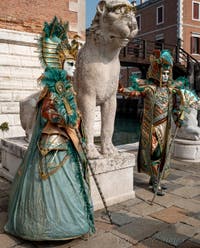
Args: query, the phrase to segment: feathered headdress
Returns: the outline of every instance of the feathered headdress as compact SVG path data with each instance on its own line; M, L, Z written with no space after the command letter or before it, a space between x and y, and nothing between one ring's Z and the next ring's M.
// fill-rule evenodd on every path
M147 79L153 79L157 81L162 85L162 72L165 70L169 70L169 81L172 81L172 72L173 62L173 58L169 51L167 50L161 50L163 51L158 50L154 50L153 54L150 57L150 66L147 73Z
M56 18L58 17L54 17L52 21L48 24L46 21L44 24L43 32L39 40L40 59L41 63L44 67L44 68L48 67L60 69L63 69L64 61L67 59L73 59L75 60L77 55L80 44L77 40L78 36L74 37L74 38L71 43L70 45L70 43L67 36L68 26L68 22L64 23L63 23Z

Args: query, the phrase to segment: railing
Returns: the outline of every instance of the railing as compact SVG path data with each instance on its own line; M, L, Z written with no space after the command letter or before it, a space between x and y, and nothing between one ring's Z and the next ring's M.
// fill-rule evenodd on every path
M129 42L127 46L121 50L120 59L121 65L135 66L138 67L145 65L148 66L150 62L149 61L149 57L155 49L166 49L170 50L172 55L174 59L174 67L176 76L183 75L189 78L192 87L200 93L200 63L192 56L180 47L181 41L180 43L179 39L176 45L157 42L155 41L145 40L136 38Z
M149 64L149 57L152 53L154 49L158 49L162 50L163 49L167 49L171 51L172 55L174 58L175 63L181 63L187 68L190 62L196 63L199 67L200 70L200 63L193 57L183 49L181 48L179 44L181 42L177 42L177 45L164 43L157 42L155 41L145 40L138 38L136 38L129 42L127 46L121 50L120 57L120 59L125 61L129 61L130 63L135 61L137 63L140 61L145 64L145 63Z
M131 62L132 59L137 61L139 60L143 60L144 63L149 63L149 57L152 52L154 49L158 49L162 50L163 49L167 49L171 51L174 56L175 54L176 48L177 47L171 44L161 43L153 41L148 40L144 40L137 38L138 39L133 39L132 41L128 43L127 47L126 47L121 50L120 57L122 61L123 59Z

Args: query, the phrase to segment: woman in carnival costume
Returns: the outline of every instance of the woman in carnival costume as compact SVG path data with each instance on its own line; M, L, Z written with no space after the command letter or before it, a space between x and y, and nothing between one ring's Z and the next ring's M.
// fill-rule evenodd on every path
M45 67L45 71L41 78L41 82L44 86L37 105L37 118L32 138L27 151L15 177L12 187L10 198L8 214L8 221L5 227L5 231L13 235L29 240L59 240L72 239L95 231L93 215L93 208L91 200L88 177L87 162L82 146L84 139L81 130L81 121L75 98L75 94L70 80L73 75L73 65L78 49L78 42L74 39L70 45L66 35L67 24L63 24L55 17L50 24L46 23L44 25L43 34L40 40L41 60ZM66 64L66 71L63 69Z
M147 80L138 79L134 74L130 79L133 85L128 88L122 88L118 90L123 94L129 96L140 96L144 98L144 108L141 126L141 132L138 155L138 171L150 175L149 185L151 186L153 192L161 196L165 194L163 190L167 189L165 185L158 186L161 173L162 173L164 179L169 174L170 160L170 155L171 123L172 117L177 127L180 128L184 121L184 111L186 111L188 107L198 108L199 104L199 100L195 93L188 89L188 82L185 77L181 77L176 80L172 79L173 58L168 50L155 50L153 54L150 57L150 66L147 73Z

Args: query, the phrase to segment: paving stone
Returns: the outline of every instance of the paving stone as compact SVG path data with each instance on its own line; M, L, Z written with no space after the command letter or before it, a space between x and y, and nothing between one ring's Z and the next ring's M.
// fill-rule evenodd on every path
M183 164L179 165L181 164L175 164L174 162L173 167L173 168L179 170L183 170L185 172L195 175L199 173L199 168L197 164L194 165L190 164Z
M135 245L136 243L137 245L138 241L127 235L119 232L116 230L111 230L110 232L116 236L130 243Z
M135 198L133 199L131 199L121 203L121 205L125 208L130 207L128 206L133 206L141 202L141 199Z
M198 166L193 164L194 165L190 164L188 164L184 163L186 164L180 163L182 164L178 163L174 163L172 159L172 168L178 171L178 170L186 172L192 174L196 174L193 172L197 172L195 171L199 172Z
M14 246L20 243L20 242L22 242L17 239L9 235L5 234L0 234L0 247L5 248L9 248Z
M127 224L133 221L134 216L130 216L128 212L123 210L116 212L112 212L111 215L113 223L114 224L120 226ZM108 216L104 216L101 218L108 220Z
M155 239L157 239L163 242L165 242L171 245L174 245L175 247L181 244L188 239L192 237L196 233L195 228L181 223L176 223L178 224L172 225L164 230L161 231L157 233L152 237Z
M173 181L178 179L182 177L183 176L174 174L173 173L172 171L167 178L168 181Z
M172 206L166 209L160 210L162 211L154 212L155 213L151 214L151 217L158 219L162 221L164 221L168 223L176 223L183 220L187 218L187 211L178 207L174 206Z
M191 226L199 228L200 226L200 220L192 217L188 217L180 222L184 223L188 225L192 225Z
M173 204L181 208L183 208L191 212L195 213L199 213L200 206L200 202L196 200L192 199L188 200L188 199L181 198L177 198L177 201Z
M95 211L94 214L95 218L97 218L101 217L101 216L106 214L104 210L100 209L102 210Z
M169 207L175 204L175 202L179 199L183 199L179 196L177 196L175 195L170 193L166 193L165 196L161 197L157 196L154 201L154 203L156 203L160 205L165 207Z
M149 204L145 202L142 202L134 206L128 208L128 211L132 213L136 213L135 214L144 216L149 215L157 211L164 209L165 208L161 206L156 204L150 205L150 202Z
M6 224L7 218L7 212L0 212L0 233L4 233L4 225Z
M177 180L176 181L176 182L185 186L200 186L200 177L192 175L188 175L188 176L181 178Z
M169 174L173 174L183 177L190 175L191 175L191 172L181 170L178 168L174 169L176 168L172 169L171 168L171 173Z
M112 248L110 247L117 248L129 248L133 246L128 242L116 236L109 232L107 232L90 239L87 241L81 241L79 244L71 246L74 248L101 248L99 247L108 248Z
M162 242L161 241L150 238L149 239L145 239L145 240L140 242L140 244L144 245L144 247L153 248L172 248L175 246L172 246L166 243Z
M183 243L179 246L176 248L199 248L200 247L199 244L189 241L187 241Z
M200 195L198 195L193 198L193 199L198 200L200 203Z
M146 189L141 189L143 188L139 189L136 191L136 196L139 200L140 199L147 201L151 200L153 196L153 194L150 190Z
M141 179L135 178L134 181L134 187L137 188L135 187L142 188L148 188L148 181L145 180L145 181Z
M200 194L200 186L191 187L189 186L184 186L186 187L182 187L171 192L172 193L176 195L183 196L181 197L188 198L192 198Z
M170 193L176 189L178 189L184 186L182 184L178 184L174 182L167 182L169 183L165 183L167 187L166 194L166 196L169 192Z
M95 220L95 228L98 229L106 231L108 231L112 230L115 226L105 222L102 222L102 220Z
M21 244L13 247L16 248L35 248L36 246L30 243L25 243Z
M138 248L149 248L147 246L142 244L143 243L138 243L135 245L131 247Z
M200 212L189 212L188 216L196 219L200 221Z
M109 207L109 211L114 212L120 211L120 210L124 209L124 205L120 203L121 204L117 204L110 206Z
M191 238L191 241L195 243L198 243L200 248L200 233Z
M119 232L129 236L134 239L138 241L144 240L145 238L149 237L160 230L161 230L167 227L169 225L161 222L152 218L145 218L139 217L141 218L135 218L132 223L125 225L121 227L117 227L116 230Z

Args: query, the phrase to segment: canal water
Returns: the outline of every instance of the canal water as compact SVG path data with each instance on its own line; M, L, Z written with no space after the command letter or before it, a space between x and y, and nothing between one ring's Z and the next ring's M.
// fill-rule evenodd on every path
M138 119L133 115L126 115L116 114L115 124L115 128L113 136L113 144L116 145L120 145L125 144L138 142L139 141L140 131L140 123Z

